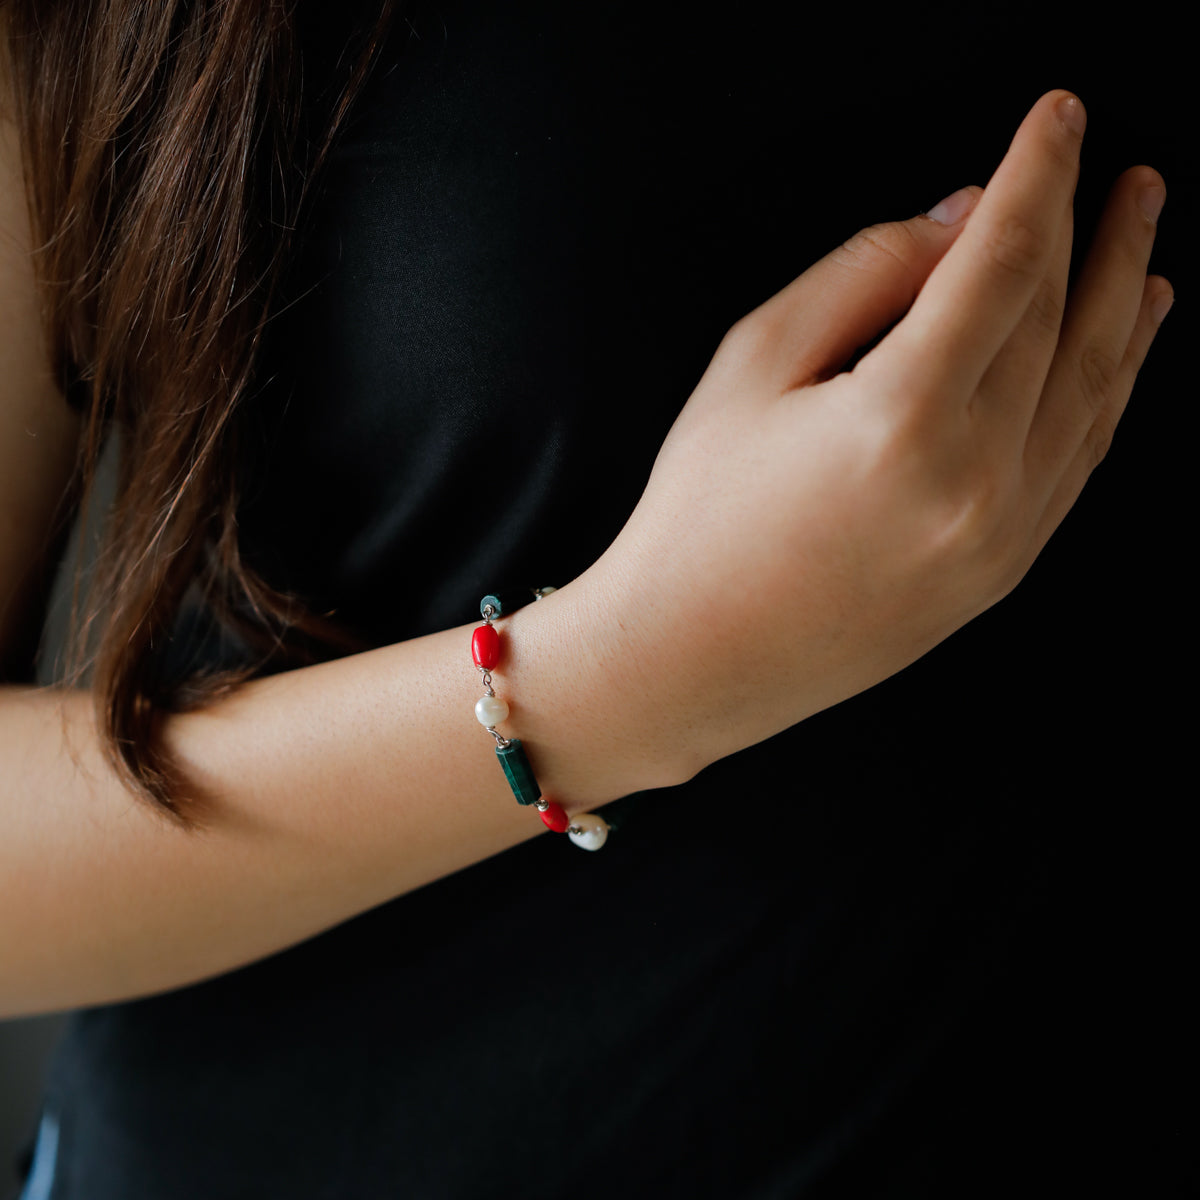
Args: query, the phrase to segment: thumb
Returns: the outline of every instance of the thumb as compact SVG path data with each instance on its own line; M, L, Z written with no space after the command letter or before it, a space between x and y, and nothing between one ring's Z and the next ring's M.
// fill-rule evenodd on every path
M931 272L962 231L983 190L973 185L955 192L927 213L910 220L877 225L861 231L765 303L758 312L776 329L778 353L773 365L781 391L817 382L836 374L862 348L900 319L910 307Z

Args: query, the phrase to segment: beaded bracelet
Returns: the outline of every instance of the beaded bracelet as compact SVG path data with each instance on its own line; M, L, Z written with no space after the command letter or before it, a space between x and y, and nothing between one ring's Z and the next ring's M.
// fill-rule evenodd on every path
M599 814L587 812L569 816L560 804L542 795L520 740L505 738L495 727L509 717L509 705L495 694L492 673L501 659L501 637L493 622L533 599L540 599L556 589L547 587L530 590L528 595L517 593L489 594L480 601L480 613L486 623L474 629L472 637L472 657L481 674L485 694L475 704L476 719L496 741L495 752L508 782L519 804L535 806L547 827L556 832L565 832L575 845L588 850L597 850L605 844L610 826Z

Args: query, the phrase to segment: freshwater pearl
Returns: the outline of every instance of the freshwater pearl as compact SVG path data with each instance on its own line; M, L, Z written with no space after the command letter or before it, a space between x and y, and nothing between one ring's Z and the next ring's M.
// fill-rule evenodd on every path
M586 812L577 814L571 818L571 827L567 831L570 839L577 847L592 851L600 849L605 843L610 828L603 818L596 814Z
M509 715L509 705L499 697L483 696L476 702L475 709L476 718L485 728L494 726L507 719Z

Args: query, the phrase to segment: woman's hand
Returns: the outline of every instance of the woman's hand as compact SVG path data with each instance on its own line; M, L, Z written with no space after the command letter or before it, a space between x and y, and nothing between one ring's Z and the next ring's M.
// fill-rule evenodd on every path
M1067 298L1073 201L1084 116L1080 103L1058 91L1035 104L986 190L960 193L933 215L864 231L736 325L726 338L663 445L644 495L618 540L586 576L607 616L602 649L616 689L643 688L662 719L654 737L685 757L684 774L760 740L893 674L1006 594L1022 577L1101 460L1172 293L1165 279L1145 276L1164 185L1146 166L1130 169L1116 183L1077 285ZM849 372L846 361L895 322L888 335Z

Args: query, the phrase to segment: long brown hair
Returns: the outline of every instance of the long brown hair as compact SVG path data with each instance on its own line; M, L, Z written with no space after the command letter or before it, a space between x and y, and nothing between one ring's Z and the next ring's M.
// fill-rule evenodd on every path
M331 637L331 627L259 579L238 556L235 410L252 382L256 352L316 171L381 45L394 3L381 0L379 16L342 55L333 85L306 96L295 0L5 0L3 13L14 91L13 104L23 147L38 276L43 287L51 350L64 387L85 412L81 471L87 491L103 444L114 435L119 445L116 498L108 513L93 577L74 613L75 670L89 669L99 725L112 763L135 791L182 819L186 801L157 734L163 712L196 705L231 683L231 674L172 678L165 668L169 636L189 588L200 588L207 603L248 631L263 654Z

